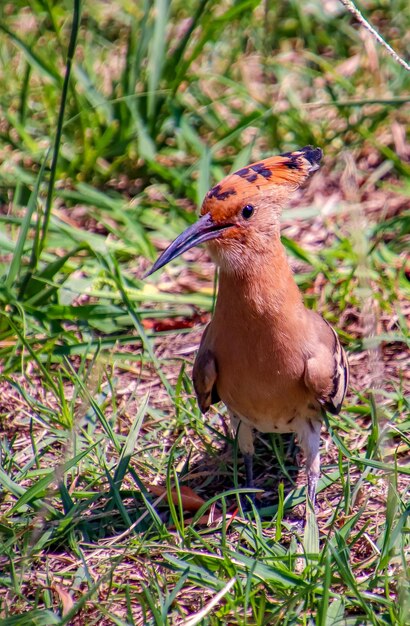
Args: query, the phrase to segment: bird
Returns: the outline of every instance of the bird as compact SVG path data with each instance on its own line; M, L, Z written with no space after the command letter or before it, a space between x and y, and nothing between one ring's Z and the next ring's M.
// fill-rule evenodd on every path
M283 209L298 188L319 168L323 153L319 147L306 146L298 150L266 158L231 173L208 191L202 204L199 219L176 238L160 256L146 275L150 275L197 244L206 243L211 258L219 269L218 291L213 316L204 331L194 363L192 377L199 407L204 414L212 405L222 401L225 405L244 460L246 487L253 490L254 432L295 433L304 454L307 480L307 495L314 507L320 471L320 440L322 423L326 410L335 416L340 412L349 381L348 360L337 333L320 314L306 307L288 262L280 234L280 217Z

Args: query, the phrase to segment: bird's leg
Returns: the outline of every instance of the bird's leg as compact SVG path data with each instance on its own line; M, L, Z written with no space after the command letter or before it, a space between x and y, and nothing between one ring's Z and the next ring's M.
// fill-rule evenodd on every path
M307 418L303 431L299 432L300 440L300 444L305 455L306 463L307 485L307 490L308 496L314 508L315 505L316 489L320 474L320 455L319 451L320 443L320 439L321 421Z
M243 456L244 460L246 481L245 486L250 489L254 489L253 468L253 457L254 453L253 432L252 428L243 422L234 414L229 412L233 434L238 436L238 444ZM255 494L252 493L248 495L254 503L255 501Z
M246 482L246 488L254 489L253 470L253 455L248 453L244 453L243 455L245 468ZM251 494L251 497L255 495Z
M308 496L311 502L313 507L315 507L316 493L317 484L319 479L320 472L317 472L310 468L307 472L307 480ZM317 456L318 466L320 463L319 453Z

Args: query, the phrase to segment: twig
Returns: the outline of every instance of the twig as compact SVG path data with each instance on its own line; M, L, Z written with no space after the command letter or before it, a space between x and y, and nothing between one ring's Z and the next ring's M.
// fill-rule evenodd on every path
M355 16L357 20L361 23L363 27L367 29L372 35L388 52L400 65L410 72L410 67L409 63L398 55L398 53L392 48L366 19L355 5L352 0L339 0L347 9L351 14Z

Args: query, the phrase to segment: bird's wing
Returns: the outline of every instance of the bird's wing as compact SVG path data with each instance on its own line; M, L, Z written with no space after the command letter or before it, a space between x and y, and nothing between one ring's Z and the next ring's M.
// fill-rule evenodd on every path
M349 379L349 369L346 355L341 345L337 334L329 324L319 316L316 317L316 325L320 319L321 331L315 354L307 360L305 371L305 383L315 394L319 402L326 410L335 415L339 413L346 393Z
M220 399L218 394L216 385L217 381L217 364L216 359L212 351L208 345L207 337L209 332L210 325L208 325L204 332L196 359L193 368L193 381L194 387L197 397L199 407L202 413L205 413L209 408L211 404L217 403Z

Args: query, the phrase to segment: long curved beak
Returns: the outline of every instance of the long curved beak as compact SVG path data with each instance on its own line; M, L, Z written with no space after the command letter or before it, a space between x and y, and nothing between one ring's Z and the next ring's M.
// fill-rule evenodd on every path
M199 244L212 239L217 238L222 230L232 225L230 224L217 224L212 220L211 215L207 213L175 239L170 245L160 256L149 271L144 275L144 279L156 271L184 252Z

